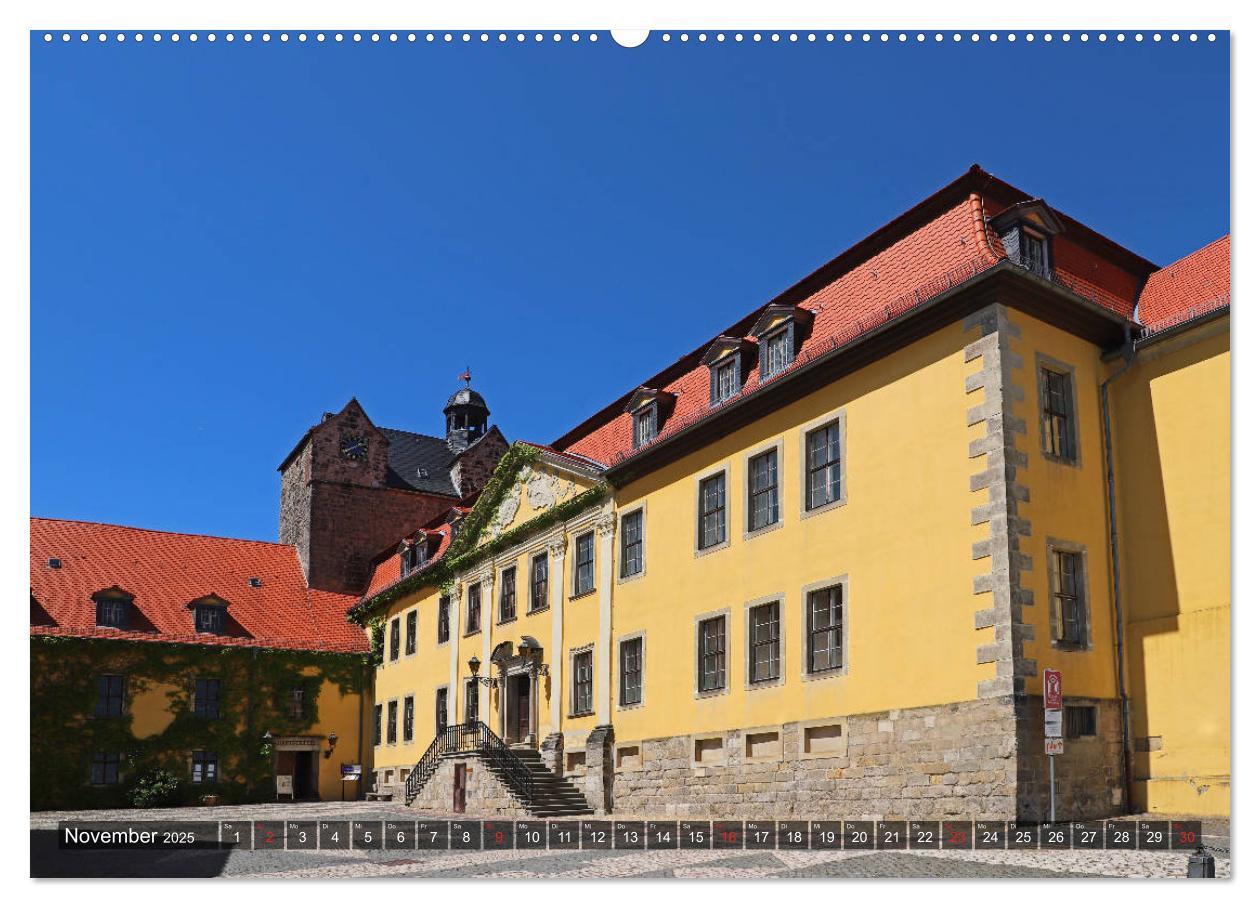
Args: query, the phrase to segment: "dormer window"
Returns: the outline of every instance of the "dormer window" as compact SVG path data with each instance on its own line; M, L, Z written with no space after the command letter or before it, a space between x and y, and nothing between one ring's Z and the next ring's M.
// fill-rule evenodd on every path
M1042 200L1034 199L1012 205L991 220L990 225L1000 238L1009 259L1032 273L1048 278L1053 272L1051 237L1063 231L1062 222Z
M657 408L655 402L645 406L634 414L633 445L637 448L652 441L657 436Z
M764 380L779 374L791 366L803 342L806 330L813 314L797 306L773 305L768 307L754 326L753 333L759 340L760 379Z
M96 606L96 626L101 627L109 627L123 630L127 630L130 625L130 615L134 596L117 587L108 588L92 595Z
M194 629L198 633L221 635L225 632L227 602L212 594L188 604L193 614Z
M636 449L648 444L656 438L667 415L664 408L673 398L672 394L652 389L641 387L631 397L626 408L632 419L632 446Z
M742 389L746 362L750 362L755 347L750 340L723 335L716 339L702 358L702 363L708 366L710 371L710 405L714 406L724 402L738 395Z
M1048 274L1049 257L1047 247L1047 238L1029 229L1022 229L1020 233L1020 263L1029 270L1037 274L1044 276Z
M420 534L413 540L404 542L400 548L401 576L405 577L421 568L428 562L428 542L425 534Z
M764 343L765 356L763 366L763 377L769 377L784 371L792 362L790 329L785 328L768 336Z

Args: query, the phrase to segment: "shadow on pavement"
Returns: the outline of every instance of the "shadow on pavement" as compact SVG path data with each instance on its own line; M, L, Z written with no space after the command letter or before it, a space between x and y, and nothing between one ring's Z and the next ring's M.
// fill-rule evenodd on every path
M230 856L230 849L200 849L178 848L75 850L58 848L58 831L54 829L31 830L31 878L210 878L220 876Z

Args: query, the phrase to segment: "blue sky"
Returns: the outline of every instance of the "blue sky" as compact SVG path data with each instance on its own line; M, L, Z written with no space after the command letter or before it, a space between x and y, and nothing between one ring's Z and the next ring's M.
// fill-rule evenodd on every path
M356 395L377 424L439 434L442 406L467 365L507 436L547 442L976 163L1162 265L1226 233L1229 222L1228 42L1060 43L678 43L619 48L604 33L596 44L199 42L50 44L32 35L31 128L32 194L32 513L273 540L278 527L278 464L308 426Z

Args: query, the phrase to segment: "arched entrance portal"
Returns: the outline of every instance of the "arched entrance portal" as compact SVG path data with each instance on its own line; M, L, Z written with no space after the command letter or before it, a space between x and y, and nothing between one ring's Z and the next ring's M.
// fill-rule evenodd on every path
M536 749L538 743L539 678L546 676L548 668L542 661L543 649L536 639L527 635L517 645L508 640L500 643L491 654L491 662L498 671L499 707L499 734L507 744Z

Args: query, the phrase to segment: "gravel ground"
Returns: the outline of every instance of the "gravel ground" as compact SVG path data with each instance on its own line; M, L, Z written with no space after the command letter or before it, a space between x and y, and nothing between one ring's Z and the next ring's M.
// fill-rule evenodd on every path
M32 844L32 877L218 877L244 879L427 878L534 879L668 878L689 879L845 878L1185 878L1189 854L1184 852L1118 851L799 851L777 850L545 851L292 850L132 850L64 851L57 848L55 831L60 821L229 822L234 821L427 819L401 804L349 802L337 803L253 805L228 807L33 813L30 817ZM1215 859L1218 879L1230 876L1229 821L1204 820L1204 840Z

